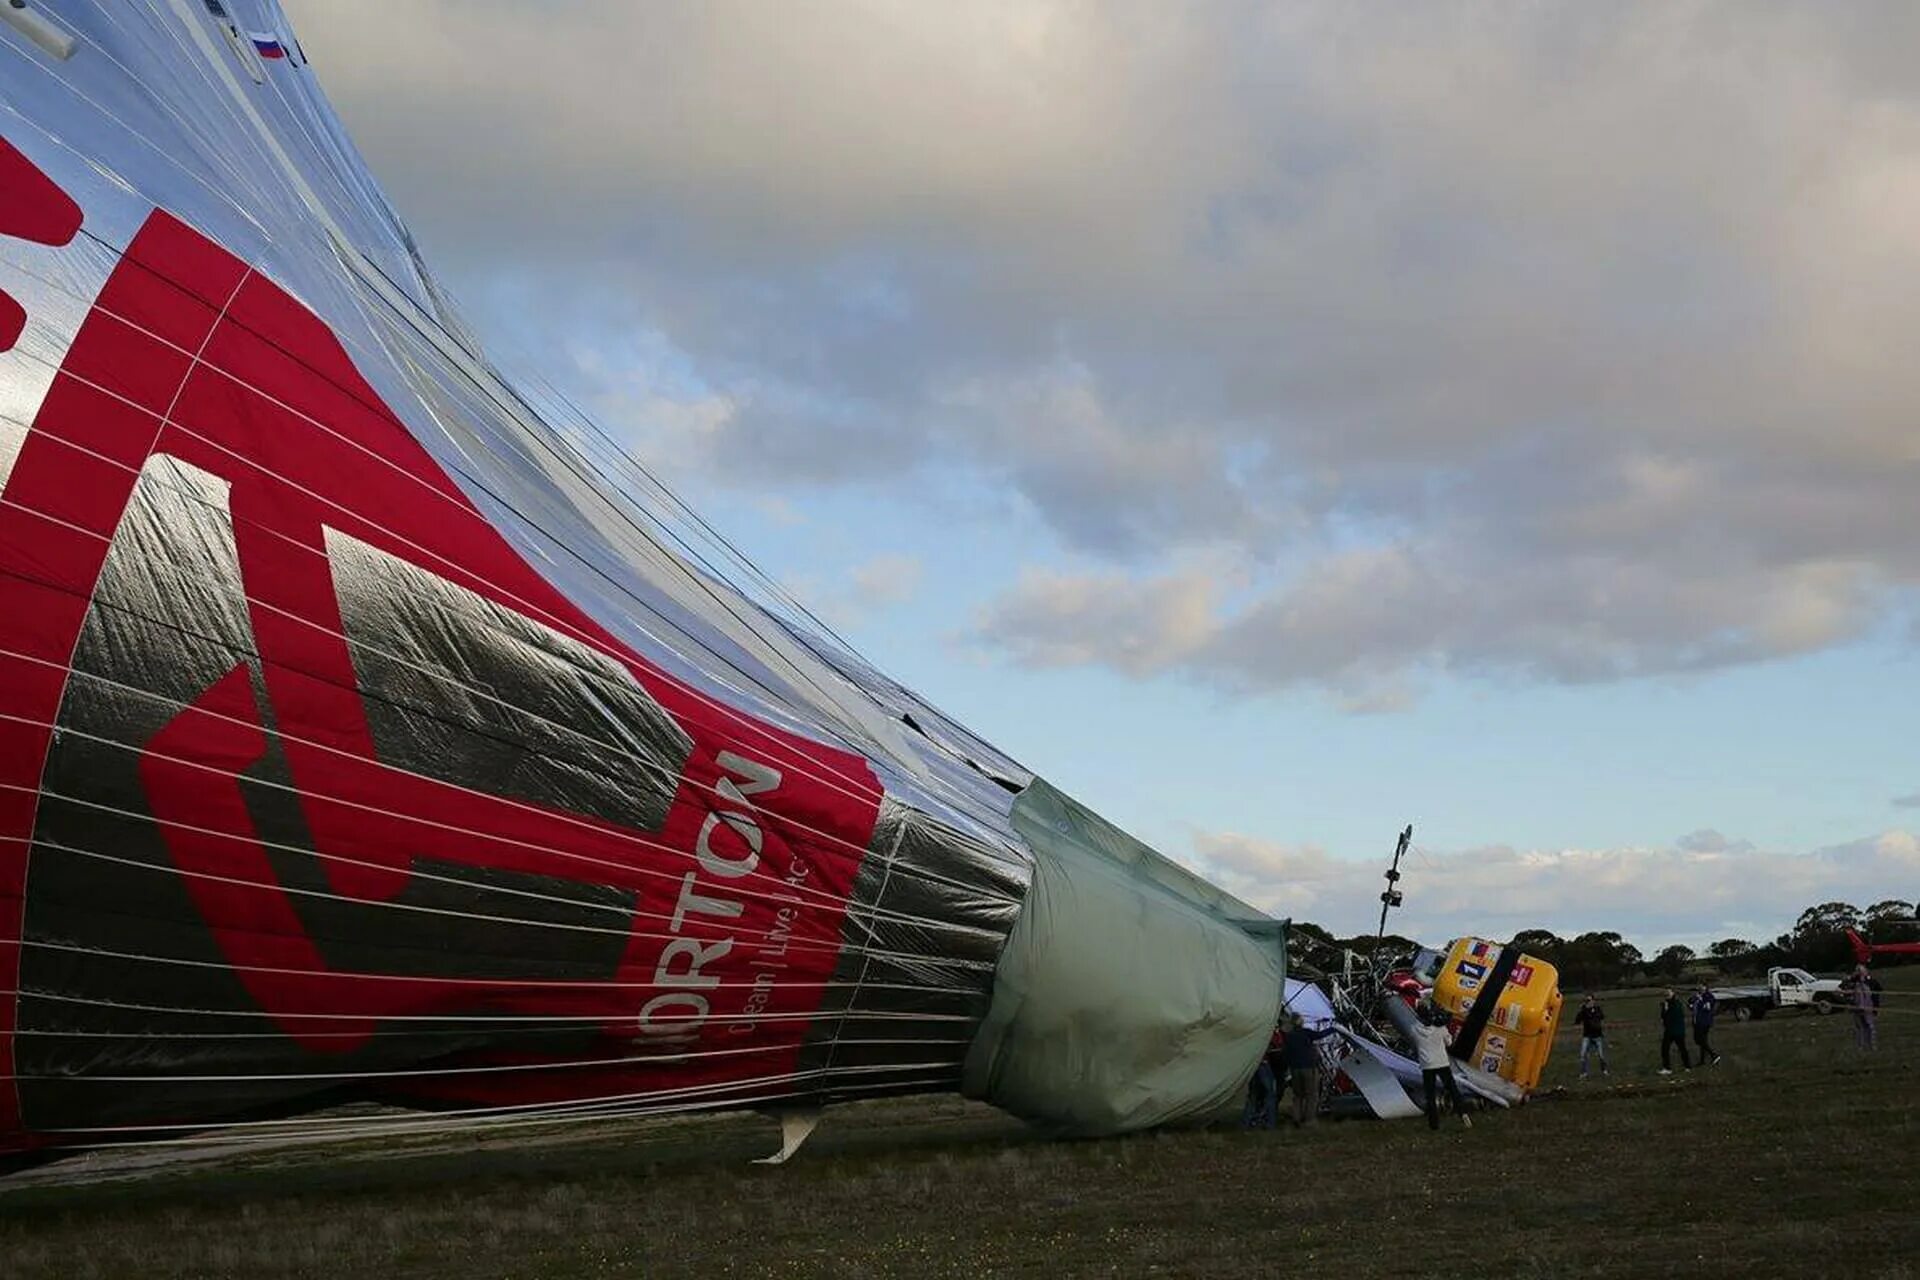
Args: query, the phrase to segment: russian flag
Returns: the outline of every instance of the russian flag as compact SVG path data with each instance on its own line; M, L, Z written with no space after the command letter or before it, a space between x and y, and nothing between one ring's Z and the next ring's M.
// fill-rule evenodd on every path
M258 54L264 59L283 59L287 57L286 49L277 35L269 32L250 31L247 33Z

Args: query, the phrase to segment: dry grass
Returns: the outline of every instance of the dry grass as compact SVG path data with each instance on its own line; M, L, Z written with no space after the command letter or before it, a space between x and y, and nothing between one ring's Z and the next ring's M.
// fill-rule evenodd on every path
M1614 1082L1575 1086L1570 1036L1548 1072L1564 1092L1435 1136L1419 1124L1337 1123L1302 1134L1180 1133L1083 1143L1040 1143L997 1113L949 1099L902 1100L836 1111L794 1165L764 1170L746 1162L775 1145L771 1123L751 1116L654 1123L539 1140L484 1138L417 1148L288 1153L117 1184L0 1187L0 1277L487 1277L828 1275L846 1277L1295 1274L1325 1268L1346 1276L1829 1275L1912 1280L1920 1253L1920 1106L1920 969L1894 973L1880 1055L1854 1053L1847 1018L1798 1015L1721 1029L1722 1068L1667 1080L1655 1076L1650 996L1614 998Z

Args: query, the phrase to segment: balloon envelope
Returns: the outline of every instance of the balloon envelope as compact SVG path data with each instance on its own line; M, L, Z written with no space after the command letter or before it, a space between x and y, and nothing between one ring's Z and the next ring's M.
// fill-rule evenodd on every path
M559 398L503 375L469 335L341 127L272 0L149 0L30 11L72 38L66 55L10 18L0 34L0 950L0 1149L164 1137L222 1126L253 1133L342 1100L373 1098L498 1122L965 1089L1067 1131L1112 1131L1206 1114L1246 1080L1278 1006L1284 958L1279 926L1127 838L859 659L761 578L721 575L708 560L732 552L612 439Z

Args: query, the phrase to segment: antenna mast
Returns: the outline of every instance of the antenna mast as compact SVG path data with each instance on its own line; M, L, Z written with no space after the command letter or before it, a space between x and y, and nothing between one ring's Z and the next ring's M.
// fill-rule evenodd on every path
M1404 895L1396 886L1401 877L1399 866L1410 845L1413 828L1410 823L1400 832L1390 867L1385 874L1386 888L1380 895L1382 908L1371 960L1377 962L1379 949L1383 940L1388 914L1391 909L1402 905Z

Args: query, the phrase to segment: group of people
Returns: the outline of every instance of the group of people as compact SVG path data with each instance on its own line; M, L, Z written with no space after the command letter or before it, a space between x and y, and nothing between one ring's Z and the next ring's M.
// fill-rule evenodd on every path
M1683 1000L1672 986L1664 989L1659 1014L1662 1034L1660 1075L1672 1075L1672 1052L1677 1049L1684 1070L1691 1070L1694 1064L1685 1038L1690 1024L1701 1066L1717 1066L1722 1058L1710 1043L1719 1001L1704 979L1696 991ZM1877 1048L1877 1019L1882 987L1863 964L1841 985L1855 1018L1856 1043L1863 1049ZM1611 1077L1605 1035L1606 1014L1596 997L1589 992L1574 1017L1580 1031L1579 1080L1588 1080L1591 1062L1597 1060L1602 1077Z
M1660 1042L1661 1064L1659 1074L1672 1075L1671 1054L1677 1048L1684 1069L1691 1070L1693 1063L1686 1042L1686 1033L1690 1022L1702 1066L1718 1065L1722 1057L1711 1045L1711 1035L1717 1011L1718 1000L1704 979L1696 991L1683 1001L1672 986L1665 988L1659 1010L1662 1037ZM1602 1077L1611 1076L1605 1034L1606 1013L1595 995L1588 993L1574 1019L1580 1029L1579 1080L1589 1079L1591 1062L1597 1060Z
M1712 1046L1711 1037L1718 1001L1704 978L1694 993L1683 1001L1672 987L1664 988L1660 1012L1662 1033L1660 1074L1671 1075L1671 1051L1677 1049L1684 1069L1691 1070L1692 1066L1686 1042L1687 1026L1691 1023L1701 1066L1717 1066L1722 1058Z
M1277 1128L1280 1092L1292 1092L1292 1124L1300 1128L1315 1122L1321 1094L1320 1041L1333 1033L1331 1027L1311 1028L1299 1014L1290 1015L1275 1029L1269 1047L1250 1082L1242 1123L1248 1128ZM1701 1066L1717 1066L1722 1059L1710 1041L1720 1002L1704 979L1695 991L1682 999L1673 987L1665 987L1659 1008L1661 1075L1673 1075L1672 1054L1677 1048L1683 1070L1691 1070L1695 1062L1686 1042L1689 1026ZM1472 1125L1453 1076L1448 1016L1425 1000L1416 1011L1415 1048L1422 1075L1424 1110L1431 1129L1440 1128L1440 1098L1443 1093L1465 1127ZM1854 1015L1856 1042L1862 1049L1877 1049L1877 1019L1882 997L1881 983L1861 964L1840 986ZM1585 1082L1595 1061L1603 1078L1611 1076L1605 1028L1607 1014L1595 995L1588 993L1573 1018L1580 1030L1579 1079Z
M1292 1014L1275 1030L1267 1051L1250 1082L1243 1117L1244 1128L1277 1128L1279 1095L1283 1087L1291 1092L1293 1126L1303 1127L1313 1123L1320 1107L1321 1061L1318 1042L1332 1034L1332 1027L1310 1028L1299 1014ZM1440 1128L1439 1100L1443 1093L1465 1128L1472 1123L1453 1076L1449 1047L1451 1039L1447 1014L1425 1001L1416 1013L1415 1046L1422 1077L1425 1112L1431 1129Z
M1332 1034L1332 1028L1309 1028L1300 1014L1291 1014L1275 1029L1267 1051L1252 1077L1243 1118L1244 1127L1272 1129L1278 1126L1278 1098L1283 1087L1292 1095L1292 1122L1296 1128L1312 1124L1320 1104L1320 1060L1318 1042Z

